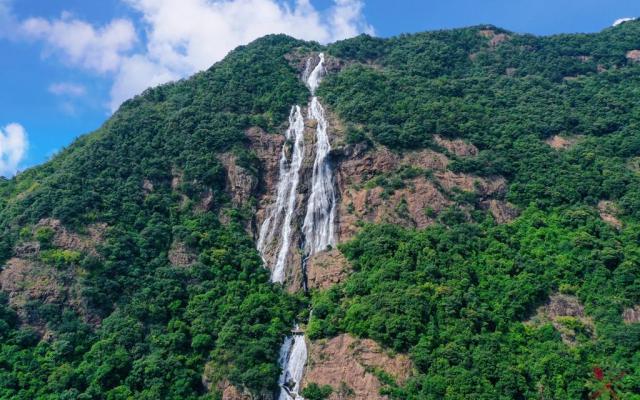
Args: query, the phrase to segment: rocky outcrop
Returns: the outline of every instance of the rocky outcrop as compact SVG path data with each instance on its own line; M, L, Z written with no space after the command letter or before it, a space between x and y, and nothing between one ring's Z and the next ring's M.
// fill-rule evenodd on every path
M348 275L349 269L349 263L339 250L333 249L328 251L318 253L310 258L307 263L307 273L308 287L311 289L326 289L345 280Z
M148 179L144 179L142 185L143 190L145 194L149 194L154 191L154 187L153 183L149 180Z
M370 189L365 188L361 189L347 188L342 194L341 202L339 206L339 218L338 231L340 241L348 240L359 230L361 222L391 223L408 227L423 228L433 223L437 214L452 203L442 194L434 183L423 177L418 177L405 183L405 188L396 190L390 196L386 196L383 187L377 187Z
M634 62L640 62L640 50L631 50L626 53L626 58L631 61Z
M54 334L47 329L46 322L30 309L30 303L63 305L75 310L85 322L97 327L101 321L99 317L89 312L89 309L81 294L81 289L76 277L81 274L75 267L63 271L40 263L35 260L16 258L9 259L0 273L0 289L8 295L9 305L16 310L21 321L37 330L45 340Z
M64 227L60 220L51 218L47 218L39 221L35 228L37 230L41 228L50 228L53 232L52 245L61 249L77 251L97 257L99 256L96 250L96 246L104 241L104 236L108 225L101 223L92 224L87 227L85 234L81 235L71 231Z
M258 178L250 171L238 165L237 158L233 153L225 153L219 157L226 171L226 191L231 194L233 206L241 206L248 202L253 195L258 185Z
M343 399L364 400L385 399L389 397L379 394L383 385L376 375L377 370L386 373L400 385L404 384L412 372L412 363L406 355L389 355L380 346L370 339L356 339L346 333L328 340L321 340L309 343L309 356L302 385L303 388L312 383L332 386L333 392L328 399L335 400Z
M560 333L562 340L565 344L573 346L577 343L577 330L579 329L589 336L595 335L595 326L591 318L587 317L584 311L584 307L575 296L563 294L555 294L550 296L546 304L538 308L537 313L529 320L524 323L536 325L551 323L556 330Z
M640 305L633 306L635 307L625 309L622 314L623 320L625 324L640 323Z
M555 135L545 140L545 143L551 147L557 150L564 150L568 149L572 147L580 140L579 136L570 137Z
M197 259L195 252L188 248L184 242L175 239L172 243L167 255L169 260L172 265L179 267L187 267L193 265Z
M519 210L512 204L508 202L492 199L482 203L483 207L489 211L494 218L497 223L500 224L508 223L515 219L519 214Z
M485 38L489 39L489 46L493 48L510 39L510 35L503 33L497 33L492 29L483 29L479 31L479 35Z
M434 139L436 143L440 146L444 148L451 153L461 157L470 157L478 155L478 149L474 145L459 139L453 140L446 139L438 135L434 135Z
M607 223L618 229L622 229L622 223L616 216L619 212L617 205L611 201L603 200L598 203L597 207L599 214L602 220Z

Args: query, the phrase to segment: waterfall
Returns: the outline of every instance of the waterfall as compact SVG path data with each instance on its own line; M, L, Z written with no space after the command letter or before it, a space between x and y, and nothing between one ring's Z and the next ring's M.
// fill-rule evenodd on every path
M304 237L304 259L335 244L334 230L336 198L333 175L328 156L331 148L327 129L328 125L323 108L315 94L315 92L326 72L324 65L324 54L320 53L318 63L312 68L312 59L308 58L302 78L312 94L306 118L316 122L315 158L313 166L310 193L307 201L305 217L301 231ZM257 247L267 265L271 267L271 282L285 282L286 263L290 250L293 231L292 224L296 206L297 187L304 154L304 118L299 105L292 107L289 119L289 127L286 133L287 143L283 147L279 165L279 181L277 186L276 201L269 209L266 217L260 228ZM293 335L285 338L280 350L279 363L283 370L278 382L280 387L278 400L305 400L298 394L307 358L307 349L304 335L296 325ZM271 252L274 242L281 243L274 261ZM290 162L287 147L293 141ZM305 268L303 260L302 270L304 275Z
M281 389L279 395L278 400L303 400L303 398L298 394L307 358L307 349L304 335L297 334L292 337L286 337L280 351L280 364L283 369L278 383Z
M332 169L328 158L331 148L327 131L328 124L326 119L324 110L317 97L314 95L309 106L308 119L317 121L316 132L315 157L311 185L311 193L308 200L306 215L304 220L303 229L305 240L305 255L309 256L326 249L330 245L335 245L334 228L336 200ZM315 91L326 71L324 67L324 56L321 52L319 62L307 78L307 85L313 95Z
M316 134L316 150L311 185L311 192L307 204L307 210L303 226L303 230L305 237L305 255L311 255L326 249L330 245L335 245L334 228L336 198L334 188L333 175L328 156L331 149L327 132L327 122L324 114L324 110L318 99L314 95L309 108L309 118L317 121Z
M267 253L274 239L275 232L280 228L280 234L277 239L281 241L274 265L272 266L271 281L281 283L285 280L285 266L290 246L292 230L291 225L293 214L295 210L297 190L299 179L299 171L301 167L304 153L304 121L300 107L296 105L292 108L289 119L289 127L286 133L287 142L283 146L279 163L279 180L277 188L276 202L267 217L262 224L259 233L257 248L261 254L265 263L269 264ZM288 161L287 152L288 144L293 140L293 149L290 162Z

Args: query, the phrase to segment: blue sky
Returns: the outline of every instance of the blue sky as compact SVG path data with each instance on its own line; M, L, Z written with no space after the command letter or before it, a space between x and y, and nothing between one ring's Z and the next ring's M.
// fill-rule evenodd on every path
M0 175L10 175L16 171L43 162L78 136L96 129L105 121L120 102L148 86L187 76L208 66L223 57L229 49L269 32L285 32L298 37L326 42L368 32L385 37L401 33L450 28L489 23L514 31L545 35L566 32L596 32L609 26L616 18L640 16L640 0L413 0L311 0L295 2L291 0L230 0L221 5L212 0L0 0L0 52L2 59L0 78Z

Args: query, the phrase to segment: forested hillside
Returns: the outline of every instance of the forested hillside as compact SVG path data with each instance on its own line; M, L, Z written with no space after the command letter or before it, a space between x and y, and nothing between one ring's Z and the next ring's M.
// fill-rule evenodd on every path
M279 348L296 321L305 329L311 351L302 393L307 398L476 399L535 399L640 398L640 21L631 21L595 34L540 37L514 34L489 25L381 39L363 36L323 46L275 34L233 51L223 61L189 79L150 89L124 104L101 128L80 138L47 163L0 182L0 399L164 399L273 398L278 389ZM276 178L279 146L293 146L283 138L292 105L308 103L309 93L300 77L307 59L321 50L327 56L327 74L316 92L327 110L339 205L336 226L340 244L311 259L300 280L310 279L307 294L298 280L274 285L256 247L257 227ZM374 389L324 365L337 337L370 349L379 345L385 363L365 364L350 346L343 346L332 356L357 364L377 383Z

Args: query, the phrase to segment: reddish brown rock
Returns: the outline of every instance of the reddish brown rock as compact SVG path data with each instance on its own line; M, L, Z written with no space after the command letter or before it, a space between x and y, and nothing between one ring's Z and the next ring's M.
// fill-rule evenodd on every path
M631 61L636 62L640 62L640 50L631 50L626 53L626 58Z
M483 207L486 207L492 215L497 223L501 224L510 222L514 220L519 214L519 210L511 203L493 199L491 199L482 203Z
M623 311L623 319L624 323L629 324L636 323L640 323L640 305L637 305L632 308L628 308Z
M104 236L108 225L101 223L92 224L88 226L86 232L82 235L67 229L59 220L51 218L46 218L39 221L36 225L36 230L40 228L50 228L54 233L52 244L56 247L67 250L77 251L95 256L99 256L96 250L96 246L104 241Z
M389 397L379 394L382 385L378 378L370 371L377 369L389 374L400 385L404 384L413 371L412 363L406 355L389 355L380 346L370 339L357 340L346 333L328 340L322 340L309 343L309 356L302 384L303 388L313 382L319 385L330 385L334 392L330 395L329 400L351 399L356 400L365 400L386 399ZM348 392L349 396L345 396Z
M479 31L479 35L485 38L489 39L489 45L492 47L496 47L500 44L510 39L510 36L504 33L497 33L492 29L483 29Z
M602 220L618 229L622 228L622 223L616 216L619 212L617 205L611 201L602 200L598 204L597 208L600 216Z
M536 314L529 320L525 322L527 324L538 325L550 322L560 334L564 343L568 345L576 345L576 332L571 326L567 326L566 321L568 319L574 320L582 324L591 335L595 335L595 326L592 319L586 316L584 311L584 307L575 296L563 294L555 294L550 296L546 304L538 308Z
M178 240L174 240L168 252L168 258L172 265L180 267L187 267L193 265L197 259L196 253L191 250L182 242Z
M558 135L555 135L545 140L545 143L557 150L565 150L570 148L574 146L581 138L581 136L566 137Z
M348 262L338 249L331 249L333 250L321 252L313 256L308 260L307 267L307 273L308 287L311 289L326 289L345 280L348 274L350 268Z
M219 157L226 171L226 190L231 194L232 202L235 206L241 206L247 203L251 198L258 185L258 178L248 170L238 165L236 156L230 153L225 153Z
M482 196L486 196L503 194L506 190L506 180L501 177L495 177L488 179L467 174L455 173L451 171L437 172L435 176L442 187L449 192L455 189L470 192L476 192Z
M6 264L0 273L0 289L8 295L10 306L16 310L22 322L33 327L46 339L52 335L46 328L46 321L42 321L30 311L27 306L30 302L34 301L44 304L51 304L64 305L73 309L81 316L84 321L96 327L100 322L100 318L90 313L86 302L81 295L81 289L76 280L80 272L75 268L63 271L41 264L37 261L18 258L11 258Z
M435 135L434 138L436 143L446 149L450 152L458 156L465 157L476 156L478 153L478 149L474 145L459 139L453 140L445 139L439 135Z
M342 194L338 212L339 216L338 232L339 240L344 241L352 237L359 229L359 222L392 223L407 227L423 228L433 223L435 215L452 203L438 189L434 183L424 177L418 177L405 182L405 188L396 190L389 196L384 196L384 189L380 187L369 189L347 188Z

